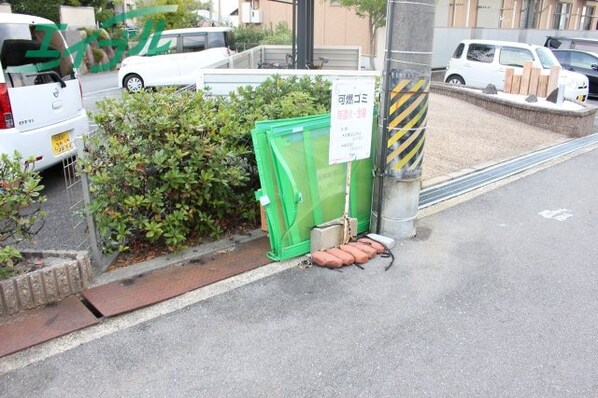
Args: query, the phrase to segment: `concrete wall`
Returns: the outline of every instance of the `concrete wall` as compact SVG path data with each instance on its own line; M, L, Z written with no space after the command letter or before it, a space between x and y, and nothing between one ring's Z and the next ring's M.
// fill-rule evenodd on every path
M60 6L60 22L66 24L70 27L76 27L74 28L85 27L95 27L96 23L95 18L95 12L93 7L82 7Z
M0 13L12 13L10 4L6 3L1 3L0 6Z

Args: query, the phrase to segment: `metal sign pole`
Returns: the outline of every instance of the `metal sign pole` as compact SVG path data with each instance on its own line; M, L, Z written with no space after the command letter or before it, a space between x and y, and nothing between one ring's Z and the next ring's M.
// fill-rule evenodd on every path
M345 204L343 218L343 226L344 224L343 233L343 239L342 243L346 245L349 241L351 236L349 217L349 210L351 178L351 168L352 162L348 160L346 170L346 176L345 199Z

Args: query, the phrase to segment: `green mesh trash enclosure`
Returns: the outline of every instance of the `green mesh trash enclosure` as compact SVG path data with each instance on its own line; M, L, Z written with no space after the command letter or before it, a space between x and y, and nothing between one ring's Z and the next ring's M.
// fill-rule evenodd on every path
M264 207L268 226L271 250L267 255L274 260L280 261L305 254L310 251L310 231L315 226L342 217L344 208L344 196L346 169L346 164L328 165L330 114L272 121L257 122L252 134L261 187L256 193L256 197ZM369 224L373 175L371 159L363 159L352 163L350 207L350 216L358 219L358 234L367 231ZM373 141L376 135L375 116L372 122Z

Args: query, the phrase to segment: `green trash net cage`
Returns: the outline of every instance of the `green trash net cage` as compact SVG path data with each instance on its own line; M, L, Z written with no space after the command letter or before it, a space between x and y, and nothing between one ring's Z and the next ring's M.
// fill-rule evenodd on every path
M282 261L308 253L310 249L310 233L315 226L343 217L345 200L346 164L328 165L328 156L330 137L330 114L314 116L257 122L252 132L252 137L261 187L256 193L256 199L260 201L265 211L271 248L268 257L276 261ZM349 216L357 219L358 234L365 232L369 229L373 173L371 157L352 162ZM376 139L376 120L377 116L376 111L372 123L372 142Z

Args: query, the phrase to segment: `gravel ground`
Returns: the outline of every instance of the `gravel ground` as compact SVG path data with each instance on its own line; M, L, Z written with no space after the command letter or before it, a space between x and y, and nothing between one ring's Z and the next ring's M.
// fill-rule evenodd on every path
M428 116L428 124L423 167L423 180L466 169L479 164L491 161L498 161L516 157L535 150L568 140L565 135L529 125L489 111L458 99L438 94L431 93Z

